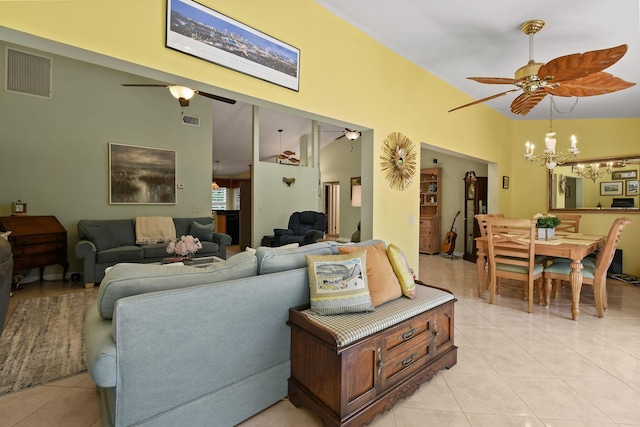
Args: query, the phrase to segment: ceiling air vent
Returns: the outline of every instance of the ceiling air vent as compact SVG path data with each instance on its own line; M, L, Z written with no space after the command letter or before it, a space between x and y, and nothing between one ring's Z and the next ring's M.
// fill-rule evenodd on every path
M182 123L186 125L190 125L199 127L200 125L200 119L199 117L184 115L183 113L182 118Z
M47 98L51 98L52 94L52 62L51 58L41 56L7 47L6 50L5 90L9 92L20 93Z

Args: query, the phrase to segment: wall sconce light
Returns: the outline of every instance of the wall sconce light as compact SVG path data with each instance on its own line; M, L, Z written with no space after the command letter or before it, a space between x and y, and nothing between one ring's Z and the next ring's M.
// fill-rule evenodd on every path
M293 177L290 178L284 177L283 176L282 181L288 185L286 186L291 186L291 184L295 183L295 178Z
M352 196L351 205L354 207L361 207L361 185L354 185L356 186L352 186Z

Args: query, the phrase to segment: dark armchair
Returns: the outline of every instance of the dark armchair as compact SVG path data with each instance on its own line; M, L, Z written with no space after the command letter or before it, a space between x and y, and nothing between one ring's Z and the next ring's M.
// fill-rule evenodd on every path
M274 246L280 246L292 243L298 243L302 246L303 245L314 243L319 239L323 238L327 223L327 219L325 214L321 212L309 211L295 212L289 218L288 229L274 229Z

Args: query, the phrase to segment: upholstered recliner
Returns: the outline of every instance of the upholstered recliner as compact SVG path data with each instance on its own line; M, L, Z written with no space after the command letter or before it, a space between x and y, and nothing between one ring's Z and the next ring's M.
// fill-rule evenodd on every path
M0 336L1 336L5 321L8 309L11 291L13 275L13 266L12 249L10 243L0 236Z
M303 245L314 243L318 240L324 237L324 233L326 228L327 222L326 214L321 212L309 211L295 212L289 218L288 229L274 229L274 246L280 246L293 243L298 243L302 246Z

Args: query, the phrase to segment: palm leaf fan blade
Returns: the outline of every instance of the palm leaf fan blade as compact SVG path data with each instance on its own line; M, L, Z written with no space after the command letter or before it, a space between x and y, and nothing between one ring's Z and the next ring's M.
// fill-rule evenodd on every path
M527 92L522 94L515 99L512 103L510 108L513 113L524 116L528 114L547 94L544 89L539 89L532 92Z
M591 74L599 72L611 66L624 56L627 50L627 44L611 48L573 54L556 58L541 66L538 72L538 78L543 79L551 77L554 83L586 77Z
M556 87L546 87L546 92L552 95L557 96L569 97L573 96L580 97L593 96L605 94L625 89L635 85L635 83L628 82L605 72L597 72L586 77L565 82L560 84Z

